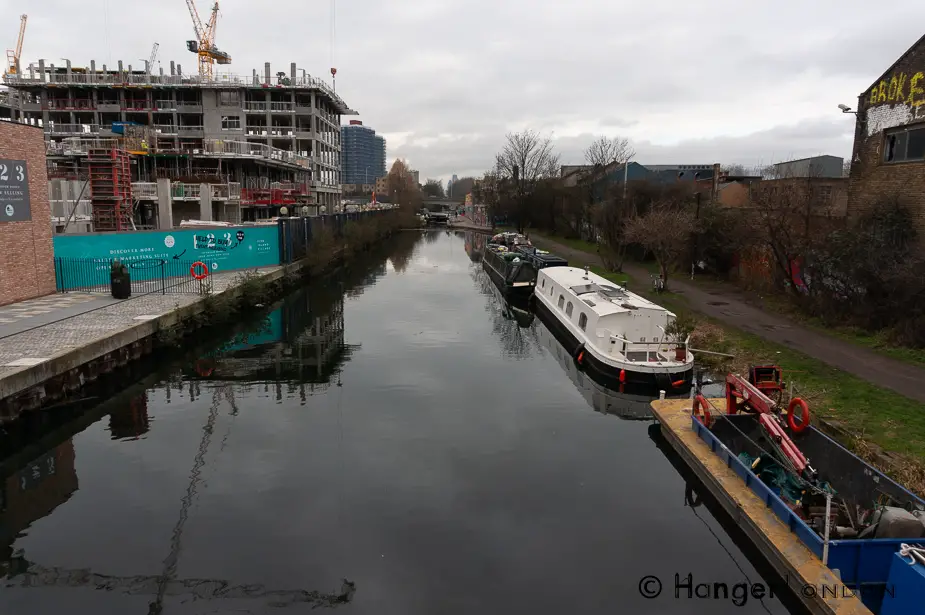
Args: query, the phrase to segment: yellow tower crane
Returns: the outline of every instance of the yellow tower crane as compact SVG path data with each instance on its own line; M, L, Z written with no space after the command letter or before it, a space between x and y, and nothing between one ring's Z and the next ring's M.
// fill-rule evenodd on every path
M15 75L20 73L20 61L28 17L24 13L21 17L21 22L17 44L15 49L7 49L8 70L7 73Z
M216 0L212 8L210 20L203 26L197 10L193 0L186 0L192 19L196 40L187 41L188 50L198 54L199 74L203 79L211 80L213 75L213 63L224 65L232 63L230 55L218 49L215 43L216 30L219 12L219 2Z

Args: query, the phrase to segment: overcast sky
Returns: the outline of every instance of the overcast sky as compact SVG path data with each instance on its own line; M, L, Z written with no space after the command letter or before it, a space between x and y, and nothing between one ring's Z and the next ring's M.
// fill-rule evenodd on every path
M337 90L365 123L387 138L389 162L402 156L426 178L478 175L489 167L507 132L530 128L552 134L563 164L577 163L595 134L626 136L633 142L639 163L723 163L764 164L822 153L849 157L855 116L839 113L839 102L855 107L858 95L925 32L925 4L920 0L894 0L889 6L855 0L722 0L635 2L604 0L337 0L332 62L337 68ZM20 11L30 13L22 63L68 57L75 65L123 60L140 66L157 40L165 69L175 59L189 72L195 70L195 56L184 48L193 30L184 0L36 0L32 2L0 0L5 47L14 45ZM233 56L229 71L247 75L270 60L273 71L287 70L292 60L313 75L329 79L332 56L331 0L222 0L217 44ZM209 3L198 0L203 15Z

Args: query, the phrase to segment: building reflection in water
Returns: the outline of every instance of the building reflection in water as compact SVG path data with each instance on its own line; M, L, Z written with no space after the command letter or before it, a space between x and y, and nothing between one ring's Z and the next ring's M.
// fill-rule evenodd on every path
M0 566L9 570L13 557L12 546L20 534L36 521L49 515L78 489L78 480L75 465L75 451L72 439L68 439L30 462L3 479L0 491Z
M150 428L150 420L148 412L148 397L146 391L131 398L127 404L111 412L109 416L109 431L113 440L137 440L146 434Z
M466 252L472 262L480 262L484 253L486 243L487 243L489 236L483 233L478 233L469 231L465 233L464 243Z

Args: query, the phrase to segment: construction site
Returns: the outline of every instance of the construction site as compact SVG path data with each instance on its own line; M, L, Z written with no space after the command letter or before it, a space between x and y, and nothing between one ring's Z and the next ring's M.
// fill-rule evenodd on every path
M17 46L7 52L8 65L0 92L0 119L42 127L44 133L53 229L59 233L167 229L186 223L260 223L285 213L304 215L337 212L341 207L340 116L355 114L331 86L290 62L285 71L274 72L269 62L247 75L220 73L214 67L231 64L231 56L215 44L220 3L214 1L207 22L202 22L193 0L186 0L195 33L186 50L194 54L196 72L184 73L181 64L171 61L156 70L159 45L155 43L148 60L136 68L120 60L112 67L91 60L84 67L67 60L60 66L40 60L25 65L21 60L28 16L22 15Z

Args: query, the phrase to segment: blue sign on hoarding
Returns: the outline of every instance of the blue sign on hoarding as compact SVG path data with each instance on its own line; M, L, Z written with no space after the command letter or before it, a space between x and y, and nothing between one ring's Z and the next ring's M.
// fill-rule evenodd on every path
M54 236L54 255L61 258L104 259L118 259L130 267L133 261L148 261L166 259L189 261L203 261L212 272L279 265L279 251L278 230L276 226L254 226L195 229L176 229L168 231L144 231L121 233L97 233Z

